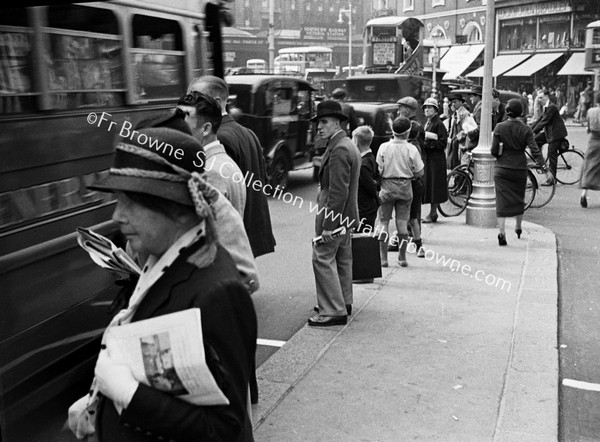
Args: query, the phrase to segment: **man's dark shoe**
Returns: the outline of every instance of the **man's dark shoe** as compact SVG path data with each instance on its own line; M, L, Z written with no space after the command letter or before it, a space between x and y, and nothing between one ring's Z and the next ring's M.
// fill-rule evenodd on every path
M346 304L348 305L345 305L348 317L349 316L350 316L352 312L352 305L350 304ZM319 313L319 308L320 307L316 306L312 309L317 313Z
M316 315L308 320L308 325L313 326L324 327L340 325L347 325L347 316L332 316L328 317L326 316Z

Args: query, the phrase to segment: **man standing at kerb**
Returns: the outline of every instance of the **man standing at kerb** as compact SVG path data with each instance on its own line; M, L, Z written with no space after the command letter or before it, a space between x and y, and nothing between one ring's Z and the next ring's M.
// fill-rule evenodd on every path
M348 118L343 114L341 104L328 99L317 106L317 115L312 120L318 123L318 135L328 142L319 172L319 191L317 202L319 209L316 218L316 236L322 236L322 241L313 245L312 263L315 276L318 306L314 309L319 313L308 320L308 325L323 327L346 324L351 311L353 299L352 286L352 263L351 230L359 226L359 218L357 198L361 159L358 148L347 136L340 124ZM333 231L342 226L346 228L346 233L337 237L332 236Z

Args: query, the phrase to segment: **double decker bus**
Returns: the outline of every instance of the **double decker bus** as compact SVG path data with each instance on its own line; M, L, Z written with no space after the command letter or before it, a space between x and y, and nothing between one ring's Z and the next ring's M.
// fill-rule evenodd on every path
M586 28L585 49L585 70L593 70L600 69L600 20L589 23Z
M394 16L389 16L372 19L366 23L363 36L364 40L365 54L364 64L366 73L397 73L417 75L422 74L423 66L423 51L424 25L421 20L414 18Z
M87 185L106 172L112 163L114 139L124 127L131 128L139 121L173 106L193 78L203 73L206 42L202 39L204 24L203 3L183 0L156 0L151 3L134 0L110 1L3 9L0 13L0 276L2 282L0 320L0 439L4 441L55 441L65 420L68 405L85 393L90 384L103 330L111 318L107 311L118 290L113 275L97 266L77 243L75 229L80 226L88 227L119 242L117 225L110 221L115 202L110 195L87 190Z
M312 84L315 89L320 90L324 81L335 77L336 71L333 67L332 55L333 51L331 48L319 46L311 46L307 47L295 47L283 48L278 51L278 55L274 60L274 74L293 75L298 76Z

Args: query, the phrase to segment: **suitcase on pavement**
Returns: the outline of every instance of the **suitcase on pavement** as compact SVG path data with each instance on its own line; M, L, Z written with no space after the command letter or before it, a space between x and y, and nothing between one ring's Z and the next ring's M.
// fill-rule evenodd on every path
M361 233L354 233L351 238L352 244L352 253L353 257L352 264L353 280L360 280L376 278L382 276L381 268L381 264L379 252L379 243L377 239L367 234Z

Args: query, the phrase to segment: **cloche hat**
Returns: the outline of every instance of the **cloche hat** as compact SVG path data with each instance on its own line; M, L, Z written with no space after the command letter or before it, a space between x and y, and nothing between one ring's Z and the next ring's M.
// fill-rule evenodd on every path
M439 111L439 107L438 102L435 98L430 97L426 99L422 106L422 108L426 108L424 107L429 106L435 107L436 111Z
M520 100L514 98L509 100L506 106L505 111L509 117L511 117L515 118L520 116L523 112L523 106Z
M317 109L317 115L310 120L316 122L320 119L326 117L333 117L338 119L341 121L345 121L349 118L342 113L342 108L340 103L336 101L332 100L327 100L318 104Z

